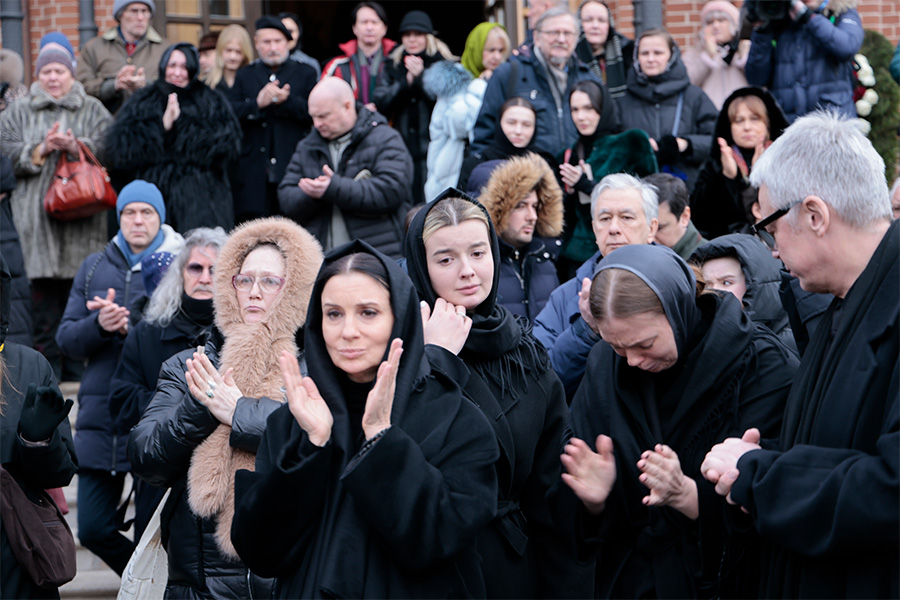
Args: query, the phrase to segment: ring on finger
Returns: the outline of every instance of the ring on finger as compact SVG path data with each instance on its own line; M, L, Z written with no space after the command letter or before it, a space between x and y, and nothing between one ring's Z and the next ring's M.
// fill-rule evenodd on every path
M214 396L214 391L212 388L208 388L206 392L206 396L209 398L213 398Z
M207 382L210 389L215 390L217 384L216 383L216 382L211 379L210 378Z
M462 310L457 310L456 312L458 316L464 317L466 316L466 312L463 308Z

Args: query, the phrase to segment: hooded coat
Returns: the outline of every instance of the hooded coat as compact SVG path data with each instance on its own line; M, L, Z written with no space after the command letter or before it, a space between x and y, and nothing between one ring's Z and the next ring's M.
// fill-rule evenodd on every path
M105 147L106 162L120 185L139 178L154 183L161 191L166 204L168 222L176 231L183 232L199 227L221 226L227 231L233 227L234 221L229 175L240 149L241 129L230 105L221 94L212 90L196 78L196 70L189 69L190 82L183 88L166 83L162 78L134 94L118 113L106 136ZM167 108L168 96L173 93L177 95L181 113L169 131L165 131L162 118ZM197 54L190 44L180 43L169 48L160 60L159 70L163 73L173 50Z
M551 367L545 350L532 335L530 324L497 303L501 260L498 238L492 224L488 228L494 267L492 287L487 298L470 313L473 323L464 347L459 354L470 374L463 390L482 410L492 425L500 446L500 456L495 465L499 480L499 492L496 498L498 515L478 537L476 542L486 583L487 597L583 597L590 591L577 587L578 581L570 576L570 555L552 522L544 494L560 477L559 455L567 422L567 413L563 389ZM407 238L407 269L421 299L433 307L438 297L431 284L422 232L427 215L440 198L418 212L411 223ZM477 202L454 190L448 190L442 197L453 195L474 203L487 213Z
M691 269L667 247L639 245L622 247L599 263L598 270L616 268L630 271L646 282L659 298L673 333L678 353L677 363L657 374L632 367L607 344L600 341L590 353L584 380L574 399L571 414L573 435L592 444L600 433L613 439L617 476L602 514L592 518L578 501L564 514L577 527L580 547L596 551L597 562L595 597L725 597L744 594L755 579L754 537L725 529L725 516L741 524L740 509L726 503L698 470L709 448L728 436L740 436L750 426L772 433L779 429L786 398L799 362L768 329L752 323L732 294L706 294L696 298L696 284ZM696 482L700 517L694 521L669 506L646 507L641 500L649 491L638 479L640 472L636 465L642 453L659 443L668 445L678 456L682 472ZM562 488L572 501L576 498L563 484Z
M12 162L7 156L0 154L0 195L6 192L6 197L0 201L0 254L6 262L11 276L11 286L8 292L12 301L11 305L10 330L7 334L8 340L30 347L32 343L32 321L31 317L32 303L30 285L25 270L24 258L18 232L13 221L10 197L16 185Z
M18 185L9 200L15 225L20 237L28 278L73 279L86 255L102 250L108 240L106 214L99 213L91 217L65 222L52 219L43 208L43 200L53 180L60 155L60 151L53 151L42 160L34 161L35 151L55 122L60 121L60 132L70 128L76 138L97 155L104 132L112 117L98 100L86 94L83 86L76 80L68 94L56 100L40 87L38 81L32 84L29 96L14 103L0 114L0 151L12 160Z
M448 61L440 61L425 71L423 84L425 91L436 99L429 127L430 137L427 154L427 178L424 189L426 201L435 198L444 190L457 184L462 166L465 152L487 84L485 80L473 77L461 64Z
M233 380L244 396L238 400L231 427L220 423L207 408L192 396L185 380L185 362L195 350L183 351L163 363L155 394L137 426L133 429L127 446L134 473L152 485L173 488L163 512L162 531L169 558L168 595L180 598L268 597L272 585L250 574L233 549L230 533L234 507L234 475L238 469L253 469L255 456L268 416L283 403L282 380L277 364L282 351L298 354L294 336L305 320L309 293L322 258L320 245L308 232L285 218L267 218L246 223L235 230L219 254L214 279L215 324L221 335L207 342L205 351L221 374L234 367ZM286 274L283 286L261 322L244 324L232 280L251 250L263 243L274 243L285 257Z
M761 99L765 105L769 122L769 141L773 141L781 135L789 123L775 98L766 90L756 87L746 87L734 91L725 101L716 121L709 157L702 166L691 194L691 218L698 229L709 239L734 232L749 233L749 225L756 221L751 212L751 205L757 201L758 191L750 185L748 177L752 167L752 159L755 149L744 150L735 146L728 110L732 103L739 98L755 96ZM722 171L721 151L717 138L723 138L731 149L738 148L748 168L747 177L739 171L734 179L726 178Z
M330 234L336 208L339 212L351 239L362 239L396 260L402 256L403 224L409 206L412 165L409 154L398 132L390 127L382 115L357 104L358 117L350 133L350 141L343 151L339 164L333 164L328 142L315 130L298 144L278 189L278 196L282 212L305 227L325 245L331 245ZM316 178L326 164L334 171L333 179L321 199L309 197L297 186L302 177Z
M404 57L409 54L399 45L390 56L384 58L385 63L383 70L379 76L373 96L373 100L379 112L387 116L393 126L400 134L412 158L413 164L412 193L413 204L425 202L424 187L428 175L426 162L430 137L430 122L435 104L435 98L424 87L424 73L414 79L412 84L408 83ZM423 60L426 71L438 62L447 60L439 53L431 55L424 52L418 55Z
M754 527L765 541L759 597L894 597L900 594L900 526L897 507L900 503L900 453L900 315L900 222L894 220L866 267L842 300L835 298L813 335L788 398L779 439L764 443L763 449L745 453L737 463L740 473L732 488L732 499L749 511Z
M507 228L511 213L520 201L533 191L537 193L538 207L532 242L517 248L500 239L500 275L497 302L515 315L520 315L532 321L545 305L551 293L558 285L555 262L558 240L563 228L563 213L562 192L549 166L538 154L530 153L522 157L514 157L497 167L479 197L496 229L503 231Z
M675 47L665 72L650 78L641 72L636 49L633 65L627 76L628 92L617 99L623 126L627 129L642 129L663 149L669 136L683 138L690 143L685 153L678 153L676 145L674 152L678 156L670 157L656 153L661 172L669 172L685 180L690 190L696 180L698 168L709 155L712 144L711 136L718 112L713 104L700 88L690 83L679 49ZM679 120L676 124L679 103L682 104Z
M752 85L765 86L779 102L789 122L816 109L832 110L850 118L857 117L854 99L855 81L852 64L854 56L860 50L864 35L861 19L856 9L857 0L830 0L825 7L818 9L804 25L785 19L766 29L755 29L751 35L751 45L745 69L748 82Z
M796 352L796 347L788 320L788 316L781 302L780 291L783 267L781 261L774 258L766 246L754 236L743 234L729 234L705 243L694 251L690 258L690 262L701 265L709 260L725 257L736 258L740 264L746 282L747 290L741 301L752 321L763 324L779 337L786 346Z
M359 252L373 255L386 269L394 322L390 338L404 341L388 428L367 442L351 419L359 417L362 389L352 384L332 362L322 332L323 313L321 297L325 284L318 280L313 291L305 333L305 356L308 370L334 419L330 439L322 448L314 445L285 405L271 415L257 455L256 472L237 473L236 515L232 529L234 545L253 570L276 578L276 598L371 598L482 597L484 593L472 540L494 515L497 479L492 466L498 454L496 441L483 414L461 394L458 382L465 384L466 371L456 358L438 347L425 348L418 297L408 278L394 261L359 240L332 251L326 259L326 265L346 255ZM442 356L442 369L432 367L430 356Z

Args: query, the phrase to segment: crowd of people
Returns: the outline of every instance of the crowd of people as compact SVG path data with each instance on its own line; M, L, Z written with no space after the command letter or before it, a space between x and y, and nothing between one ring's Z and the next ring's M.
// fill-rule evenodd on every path
M322 63L302 51L302 21L292 13L262 16L251 33L238 24L172 45L150 26L154 0L114 0L115 26L76 51L59 31L42 37L31 89L0 92L0 285L0 462L27 494L67 485L77 471L79 541L120 575L157 514L168 559L167 598L434 597L883 597L900 595L900 224L900 179L889 190L884 163L856 124L849 69L863 36L854 0L791 0L780 14L749 15L726 0L705 3L696 44L681 50L666 29L645 29L632 41L618 32L606 1L584 0L574 14L562 0L530 1L527 41L516 49L500 23L480 23L456 57L424 10L407 11L390 41L387 12L378 2L360 1L349 15L353 37ZM57 220L42 208L61 156L77 154L80 144L97 154L118 194L115 209L76 220ZM59 597L28 577L1 525L2 597ZM128 472L134 477L134 535L126 535L120 504ZM80 381L74 437L58 381Z

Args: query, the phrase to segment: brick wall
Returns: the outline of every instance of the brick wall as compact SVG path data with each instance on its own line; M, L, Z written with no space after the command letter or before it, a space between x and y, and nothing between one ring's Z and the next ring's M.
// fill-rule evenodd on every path
M79 17L78 0L54 0L50 2L46 0L26 0L26 29L23 33L26 46L30 48L31 55L26 62L26 82L31 80L32 66L37 57L40 38L45 34L51 31L61 31L67 36L76 52L76 57L79 50L79 33L78 29ZM113 0L94 0L97 30L101 34L115 23L112 13Z

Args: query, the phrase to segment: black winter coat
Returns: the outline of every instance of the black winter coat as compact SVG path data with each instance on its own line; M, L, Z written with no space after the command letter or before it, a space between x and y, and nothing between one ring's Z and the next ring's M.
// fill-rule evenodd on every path
M703 164L691 194L691 219L703 235L709 239L732 233L749 233L749 227L755 220L751 212L751 205L757 201L757 190L750 185L748 177L744 177L739 171L734 179L726 178L722 171L721 151L716 139L723 138L731 149L736 147L731 131L731 123L727 110L736 99L755 96L761 99L766 107L769 123L769 142L777 139L789 124L782 110L773 96L763 88L747 87L736 90L725 101L716 122L709 158ZM742 150L748 170L748 176L752 169L752 159L755 149Z
M649 78L638 72L639 67L636 61L627 75L628 93L616 99L620 112L621 123L625 129L642 129L663 149L662 139L668 136L680 137L690 142L688 150L673 159L657 153L660 171L673 173L685 180L689 190L694 186L699 166L709 157L713 141L711 137L718 113L713 103L700 88L691 84L685 67L680 57L680 51L676 48L667 70L662 74ZM679 101L683 93L683 102L679 123L675 123Z
M753 537L725 531L726 515L741 523L741 512L716 494L713 486L702 477L699 467L710 448L728 436L741 436L749 427L758 427L762 433L777 431L798 361L769 330L750 321L732 294L708 294L697 299L705 332L696 340L696 333L676 365L656 375L631 366L606 343L597 343L589 355L585 376L572 404L572 434L593 446L598 434L610 435L614 443L617 477L602 515L591 519L578 502L581 542L598 552L594 597L640 597L681 598L747 595L747 588L755 584L754 552L759 552ZM700 516L695 522L670 507L646 507L641 500L649 491L638 479L640 472L636 465L642 453L664 443L677 453L683 473L696 481Z
M313 67L288 60L275 71L260 60L238 69L233 87L225 92L243 129L240 155L233 181L234 212L236 216L267 216L277 213L277 206L266 206L266 183L276 185L281 181L296 146L310 131L311 121L309 116L307 99L316 82L316 75ZM289 83L291 91L287 101L260 109L256 102L259 91L272 79L277 79L281 87Z
M20 239L13 220L10 202L8 197L0 202L0 254L6 262L12 278L11 295L11 309L9 327L7 334L7 340L31 347L32 343L32 320L31 316L32 304L29 280L25 271L24 259L20 243ZM13 177L11 161L5 156L0 156L0 168L3 172L3 176Z
M0 418L0 461L27 494L45 489L67 486L75 474L78 466L68 418L63 419L50 439L48 447L29 447L23 443L17 432L25 393L30 383L35 383L39 386L58 386L51 367L43 356L34 350L7 340L2 352L5 370L1 390L5 405ZM0 522L0 596L11 599L33 598L37 599L59 598L59 591L39 588L19 564L14 556L5 530Z
M834 300L810 341L788 399L779 440L763 444L764 449L745 453L736 465L741 472L732 489L732 499L749 510L754 526L766 542L759 597L897 597L900 592L900 452L900 247L900 222L894 221L869 263L843 299Z
M315 130L298 144L278 191L281 210L308 230L327 248L332 245L329 235L334 206L340 210L351 239L361 239L395 259L402 257L405 215L409 208L412 161L400 135L388 125L384 117L357 104L358 118L352 130L349 144L343 151L340 164L333 166L327 141ZM322 166L327 164L333 169L334 176L323 197L318 199L307 196L297 185L301 178L314 178L321 174Z
M187 349L166 360L161 367L156 392L139 423L132 431L128 443L128 453L135 474L152 485L173 488L162 514L163 543L168 553L169 572L166 596L173 598L269 598L272 582L253 575L243 563L227 559L219 550L215 539L216 520L198 517L189 506L186 485L188 469L194 450L219 426L219 421L189 393L185 378L185 361L192 356L194 349ZM240 398L234 414L230 445L252 452L256 451L268 417L281 403L265 398ZM218 340L206 343L206 352L214 366L218 367Z
M559 284L555 262L560 245L560 241L543 238L533 238L532 242L524 248L516 249L501 241L500 246L501 257L498 302L513 314L523 316L532 322L547 302L551 293Z
M202 82L194 80L184 89L159 81L137 92L123 106L107 133L104 149L106 159L119 188L135 179L142 179L155 184L161 191L167 207L167 221L176 231L184 232L197 227L221 227L228 232L234 224L229 177L240 149L240 126L229 104L221 94L210 89ZM181 114L170 131L165 132L162 120L170 93L177 93Z
M414 204L425 203L424 186L427 177L427 153L430 140L430 122L436 99L430 96L423 87L423 78L424 72L414 79L411 86L407 81L407 71L402 58L408 55L404 51L398 64L389 56L385 56L383 70L379 76L373 95L373 100L379 112L387 116L392 126L400 133L413 160L412 199ZM438 62L445 60L440 54L428 55L423 53L419 55L423 60L425 69Z

